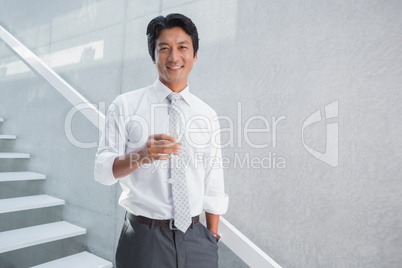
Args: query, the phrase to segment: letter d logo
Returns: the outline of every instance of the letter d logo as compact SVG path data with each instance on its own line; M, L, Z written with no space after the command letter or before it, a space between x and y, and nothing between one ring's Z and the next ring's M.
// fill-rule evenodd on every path
M333 167L338 167L338 123L327 123L326 128L326 148L325 153L318 152L307 145L304 140L304 130L306 127L316 123L322 121L321 112L320 110L317 110L306 119L303 124L302 129L302 142L305 149L312 155L316 158L325 163ZM325 106L325 119L335 118L338 117L338 100Z

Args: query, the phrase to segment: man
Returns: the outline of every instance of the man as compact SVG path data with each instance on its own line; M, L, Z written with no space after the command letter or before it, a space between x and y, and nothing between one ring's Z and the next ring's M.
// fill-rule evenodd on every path
M160 16L153 19L147 27L148 49L152 59L158 70L159 78L150 86L123 94L117 97L109 108L105 127L96 157L95 166L95 179L101 183L109 185L119 181L123 191L118 203L127 210L126 216L116 252L116 264L117 268L150 267L187 267L208 268L217 267L218 259L217 248L219 215L224 214L228 206L228 198L224 191L222 167L218 164L221 157L219 127L215 111L202 101L190 93L187 80L197 56L199 38L196 27L190 19L180 14L171 14L165 17ZM202 211L206 213L207 229L199 222L199 216Z

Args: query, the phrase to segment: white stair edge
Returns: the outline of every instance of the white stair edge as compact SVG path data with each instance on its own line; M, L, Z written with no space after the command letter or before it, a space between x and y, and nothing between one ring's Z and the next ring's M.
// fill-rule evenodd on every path
M13 181L35 180L42 180L46 179L46 175L32 172L0 172L0 182Z
M0 232L0 253L6 252L31 246L72 237L85 234L86 230L82 228L69 223L64 221L59 222L51 223L18 229L8 231Z
M13 158L30 158L30 154L22 153L3 152L1 152L0 155L0 159L3 158L11 159L11 158L15 159Z
M64 205L65 201L57 198L46 195L36 195L32 196L19 197L15 198L0 199L0 214L3 213L13 212L32 209L42 208L54 206Z
M32 267L30 268L73 268L71 267L78 268L112 268L113 264L109 261L108 261L88 252L82 252L77 254L76 254L59 259Z
M16 135L0 135L0 139L10 139L15 140L16 139Z

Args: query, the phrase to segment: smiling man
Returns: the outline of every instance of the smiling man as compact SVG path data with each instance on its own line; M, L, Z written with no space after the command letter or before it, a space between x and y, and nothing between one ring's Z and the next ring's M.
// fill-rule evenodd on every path
M116 268L151 267L161 267L212 268L218 266L217 243L219 239L218 230L219 215L224 214L228 206L228 197L224 191L223 173L222 166L214 164L221 158L219 127L216 113L212 108L191 93L187 84L188 76L196 62L199 42L197 28L189 18L180 14L171 14L165 17L160 16L153 19L148 25L147 32L149 53L157 69L159 77L152 85L120 95L112 103L107 114L105 127L96 156L94 178L104 185L112 185L118 181L123 190L118 203L127 211L116 252ZM206 216L207 228L199 223L199 216L204 211Z
M192 69L194 63L197 59L197 52L194 53L191 37L180 27L176 27L169 29L165 29L161 31L155 45L155 54L153 57L153 61L157 66L159 74L159 80L170 89L175 92L181 92L187 85L187 78Z

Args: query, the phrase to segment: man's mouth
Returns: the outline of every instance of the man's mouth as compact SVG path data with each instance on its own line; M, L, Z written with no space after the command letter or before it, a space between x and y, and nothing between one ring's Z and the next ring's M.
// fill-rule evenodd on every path
M178 69L182 68L184 66L167 66L167 68L175 70Z

